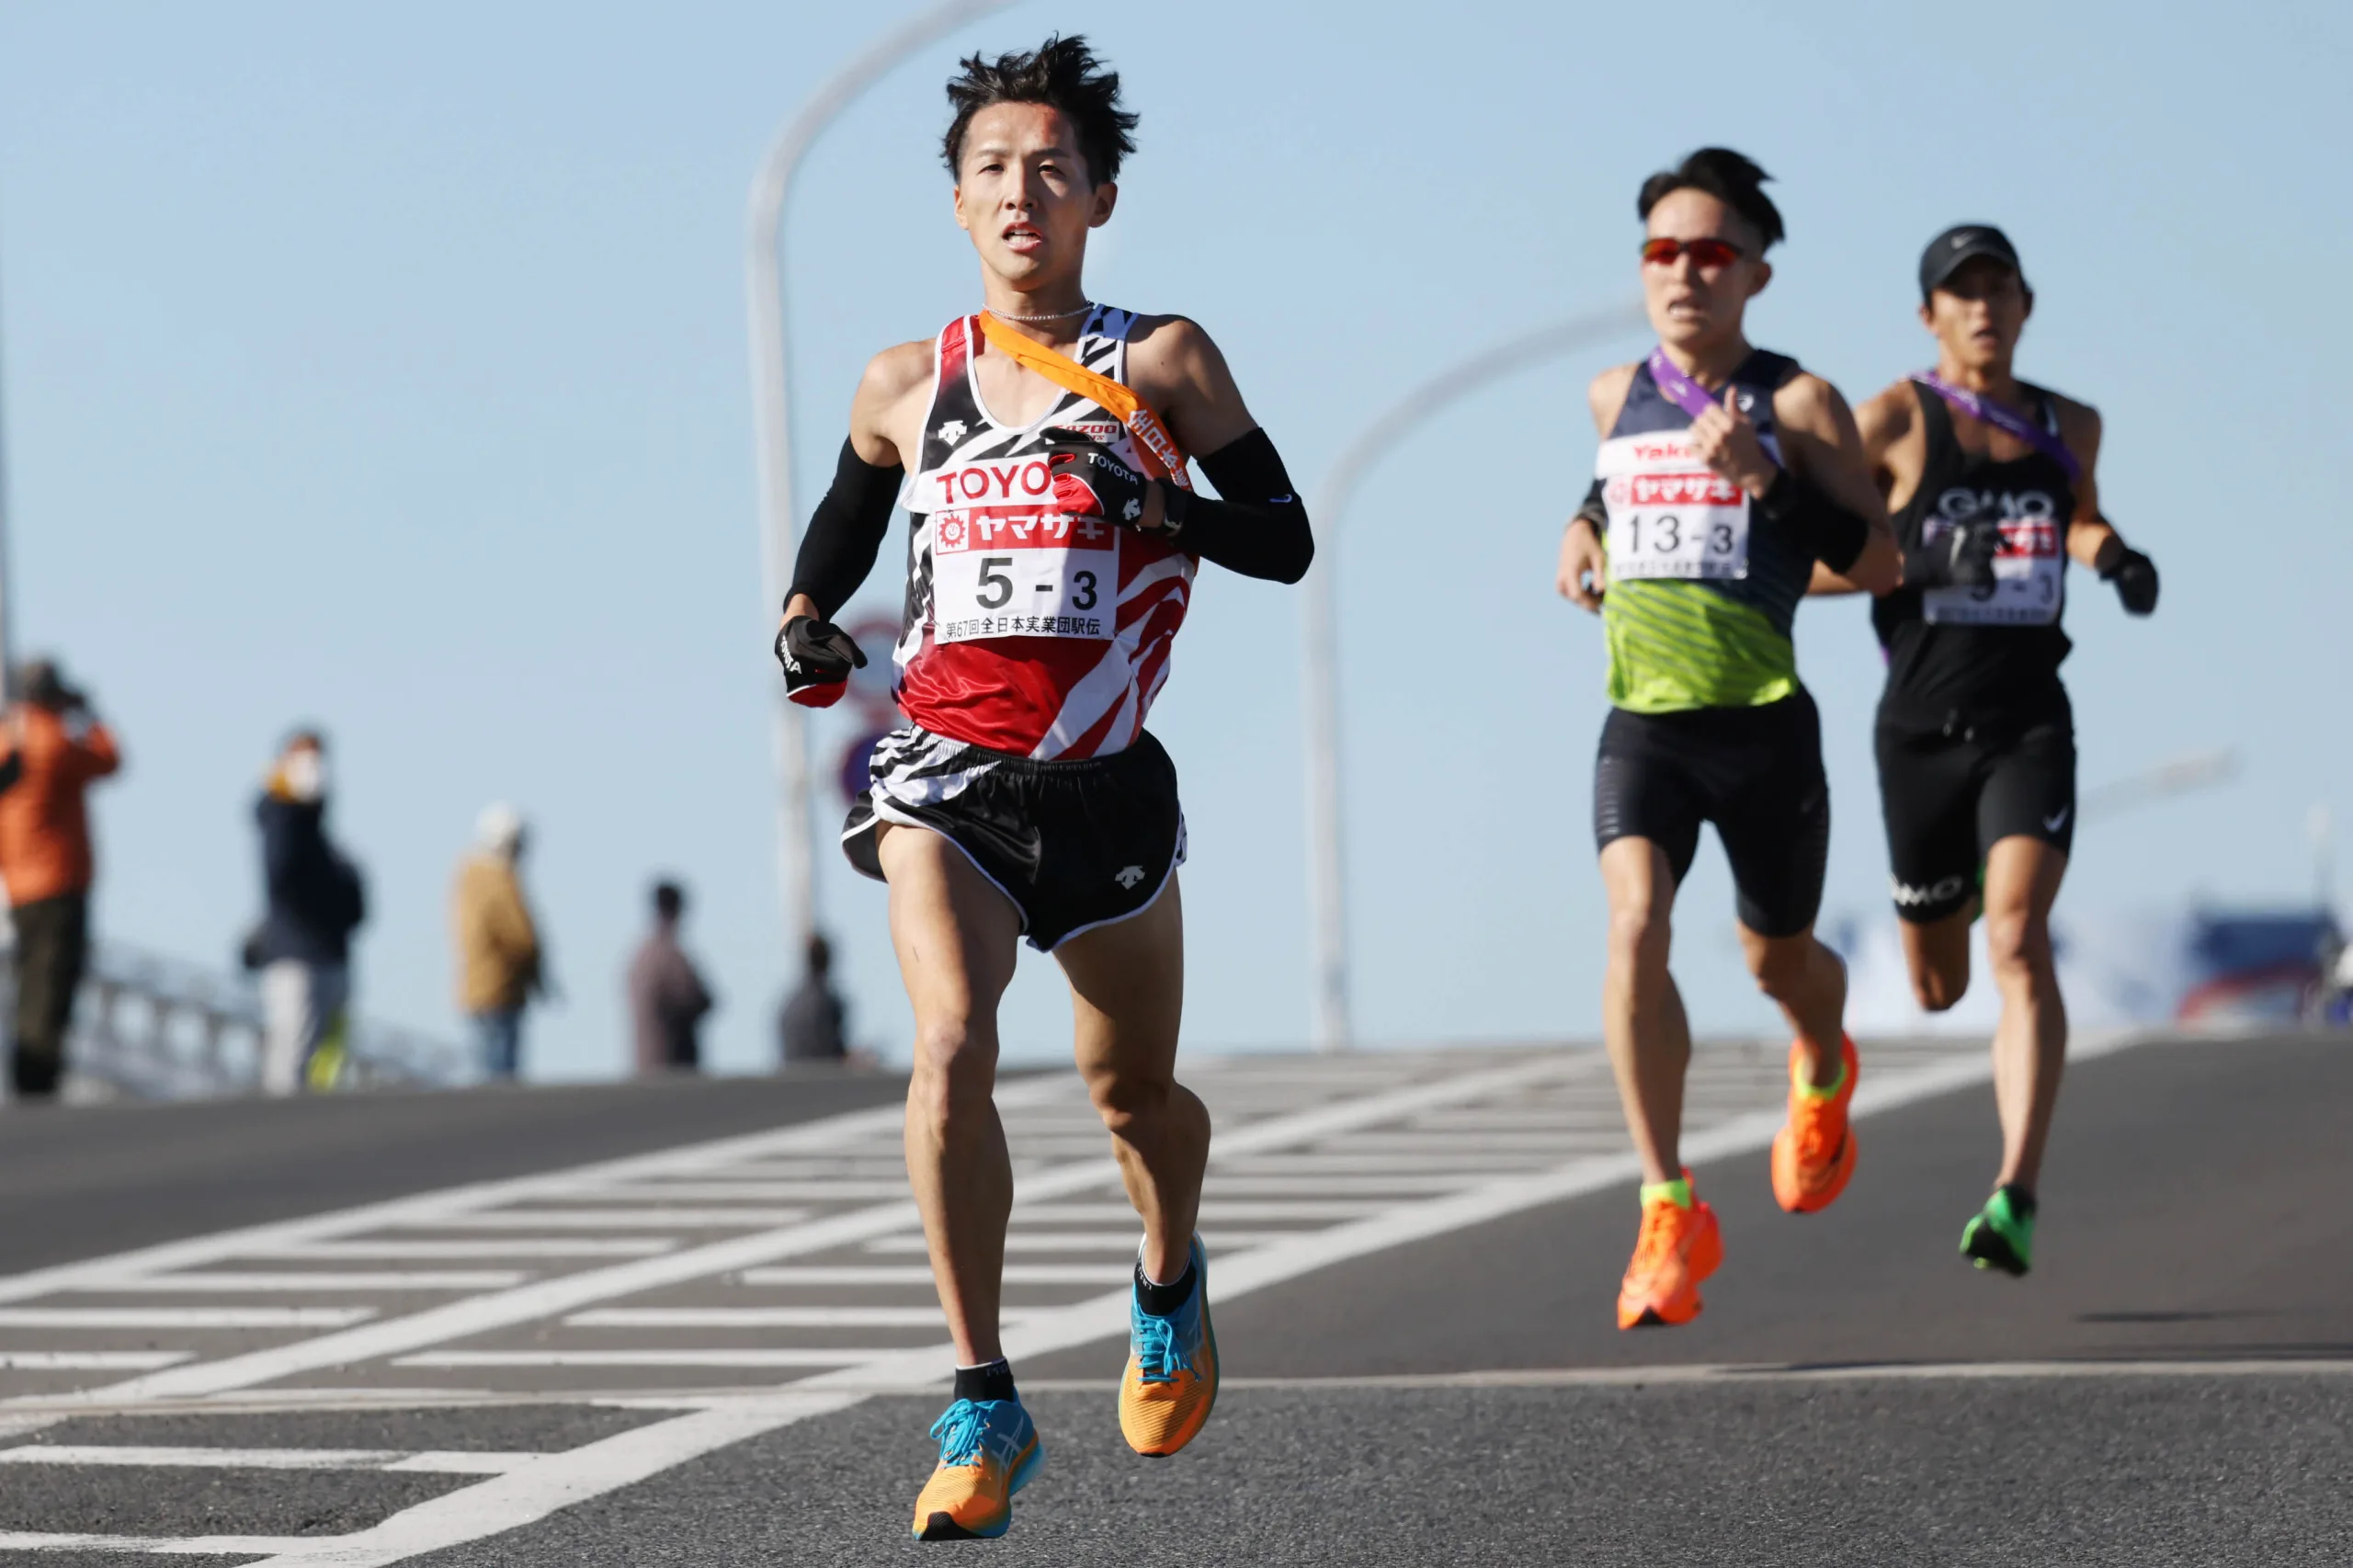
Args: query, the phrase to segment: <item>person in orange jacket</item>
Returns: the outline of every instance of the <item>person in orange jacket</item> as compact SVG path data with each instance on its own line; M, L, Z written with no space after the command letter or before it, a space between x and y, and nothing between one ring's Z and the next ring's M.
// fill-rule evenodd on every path
M22 699L7 707L0 755L0 874L12 909L17 977L11 1067L12 1093L24 1099L53 1096L65 1065L65 1040L87 955L88 902L95 863L84 794L90 782L118 771L121 758L112 733L93 714L85 698L66 684L55 661L37 658L19 670L17 687Z

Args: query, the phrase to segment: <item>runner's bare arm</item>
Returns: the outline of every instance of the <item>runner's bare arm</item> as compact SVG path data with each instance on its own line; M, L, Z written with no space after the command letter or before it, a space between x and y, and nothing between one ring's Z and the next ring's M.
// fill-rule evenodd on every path
M1564 529L1556 563L1556 592L1588 613L1599 613L1606 590L1606 554L1601 534L1607 522L1597 515L1597 495L1590 494ZM1621 411L1636 369L1631 363L1608 369L1595 377L1588 386L1588 404L1597 433L1606 438Z
M1816 594L1887 593L1901 584L1902 563L1881 493L1874 482L1855 416L1837 389L1823 379L1802 371L1782 385L1774 396L1774 413L1785 457L1791 459L1792 478L1805 482L1829 503L1859 517L1865 525L1864 543L1851 560L1839 566L1818 560L1808 592Z
M1313 559L1314 543L1303 504L1270 439L1251 415L1221 351L1204 330L1187 318L1173 316L1148 319L1130 346L1130 383L1161 416L1181 449L1189 453L1217 493L1216 498L1153 486L1138 526L1148 532L1166 527L1176 547L1245 575L1289 584L1302 579Z
M1917 438L1917 400L1908 378L1884 390L1856 408L1856 417L1866 460L1891 515L1907 503L1917 483L1925 446Z
M1258 426L1246 407L1222 353L1208 334L1191 320L1179 316L1153 317L1141 324L1130 347L1129 381L1162 417L1183 450L1196 458L1219 451Z
M828 621L869 574L883 540L907 452L919 452L923 396L929 383L933 344L919 339L885 349L869 362L853 402L848 437L831 486L804 529L782 619L786 623L803 615Z
M2065 543L2068 554L2078 563L2098 574L2110 568L2127 547L2114 528L2100 513L2096 466L2103 431L2102 420L2096 409L2053 393L2062 438L2080 463L2081 476L2075 486L2075 508L2068 525Z

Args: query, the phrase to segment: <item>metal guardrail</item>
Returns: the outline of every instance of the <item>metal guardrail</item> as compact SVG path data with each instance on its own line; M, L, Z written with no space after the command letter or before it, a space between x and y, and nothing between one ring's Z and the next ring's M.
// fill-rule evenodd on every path
M68 1088L73 1097L161 1100L252 1094L259 1088L263 1019L255 982L118 943L94 943L67 1043ZM421 1033L354 1016L347 1020L342 1061L332 1085L336 1091L390 1086L449 1086L472 1078L475 1064L460 1048ZM13 944L0 951L0 998L13 1012Z

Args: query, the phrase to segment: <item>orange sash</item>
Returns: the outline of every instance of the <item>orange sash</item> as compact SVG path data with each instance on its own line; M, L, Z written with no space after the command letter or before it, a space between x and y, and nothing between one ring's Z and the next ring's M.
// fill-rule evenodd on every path
M1093 401L1121 420L1142 454L1147 477L1166 478L1183 489L1191 490L1185 457L1158 415L1129 387L1096 372L1017 332L984 311L976 317L988 342L1022 367Z

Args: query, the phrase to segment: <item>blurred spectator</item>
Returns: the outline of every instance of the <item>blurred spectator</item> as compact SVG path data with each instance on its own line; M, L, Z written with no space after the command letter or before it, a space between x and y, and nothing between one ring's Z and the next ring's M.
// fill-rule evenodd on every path
M271 1096L291 1095L305 1086L314 1052L343 1027L349 994L349 938L365 918L364 886L358 869L330 843L324 829L327 778L324 738L307 728L292 733L270 769L256 812L261 833L267 914L248 945L248 964L259 970L264 1021L262 1086Z
M524 822L513 806L494 802L478 818L476 846L460 862L453 890L452 924L458 959L460 1005L473 1021L486 1076L501 1080L516 1078L519 1071L523 1012L531 995L547 994L541 946L536 924L522 892L518 871L527 836Z
M654 888L654 926L636 952L628 971L628 992L634 1034L636 1068L641 1074L699 1069L699 1028L701 1018L714 1007L714 1001L677 937L685 905L683 890L666 880Z
M17 984L10 1082L18 1097L53 1096L63 1070L65 1040L87 953L88 903L95 865L84 796L88 784L119 769L120 756L109 730L94 717L85 698L67 686L55 662L36 658L17 674L22 699L7 709L0 767L0 876L13 909Z
M807 943L805 977L782 1006L779 1020L779 1057L784 1063L845 1061L849 1053L846 1038L847 1006L830 980L831 950L827 938L815 935Z

